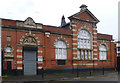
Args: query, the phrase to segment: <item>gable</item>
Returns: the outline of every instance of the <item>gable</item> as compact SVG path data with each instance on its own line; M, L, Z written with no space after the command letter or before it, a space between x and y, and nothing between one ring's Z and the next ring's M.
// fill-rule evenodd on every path
M81 6L84 6L79 8L81 8L80 12L77 13L69 17L68 17L71 21L71 19L75 19L88 22L97 23L100 21L87 9L87 6L83 5Z
M35 27L36 24L35 24L34 20L30 17L28 17L24 22L24 26L26 27L30 26Z
M79 13L74 16L75 17L86 20L94 21L96 20L92 18L94 17L92 17L86 12L81 12L83 13Z

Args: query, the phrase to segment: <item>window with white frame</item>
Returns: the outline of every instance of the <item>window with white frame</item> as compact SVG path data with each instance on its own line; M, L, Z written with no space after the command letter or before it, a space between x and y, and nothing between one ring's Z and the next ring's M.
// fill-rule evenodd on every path
M81 30L78 34L78 58L84 60L91 60L92 58L91 44L91 38L90 33L86 30Z
M107 49L105 45L100 45L99 48L99 59L102 60L106 60L107 58Z
M67 51L66 47L67 47L65 42L61 40L58 40L55 45L56 49L55 47L55 56L56 54L55 58L58 59L67 59Z

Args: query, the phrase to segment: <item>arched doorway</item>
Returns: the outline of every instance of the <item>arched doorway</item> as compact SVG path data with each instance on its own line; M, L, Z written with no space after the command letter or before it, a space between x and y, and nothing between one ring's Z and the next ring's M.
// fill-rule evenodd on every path
M26 33L21 39L21 42L20 42L23 46L23 71L24 75L36 75L37 73L37 47L39 44L38 38L34 35L36 34L31 34L31 32L28 32L30 33Z

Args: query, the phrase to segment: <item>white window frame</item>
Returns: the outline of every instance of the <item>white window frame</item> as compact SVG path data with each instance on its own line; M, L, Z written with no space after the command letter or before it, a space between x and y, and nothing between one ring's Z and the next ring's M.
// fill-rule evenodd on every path
M106 45L103 44L99 46L99 60L107 60L107 49Z
M85 60L92 60L92 56L91 45L91 38L90 34L87 30L83 29L79 31L78 36L78 59Z
M66 50L67 47L65 42L61 40L58 40L55 45L56 49L55 47L55 59L67 59L67 48Z

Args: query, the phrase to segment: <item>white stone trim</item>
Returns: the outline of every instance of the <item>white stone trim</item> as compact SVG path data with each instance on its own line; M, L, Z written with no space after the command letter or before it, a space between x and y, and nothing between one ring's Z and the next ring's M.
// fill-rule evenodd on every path
M93 41L93 43L97 43L97 41Z
M46 35L50 35L50 33L49 32L45 32Z
M42 56L38 56L38 58L44 57Z
M72 27L76 27L76 24L71 24Z
M98 34L95 32L93 32L93 34Z
M17 61L17 64L22 64L22 61Z
M17 52L22 52L22 50L18 49L17 48Z
M93 51L99 51L97 49L93 49Z
M72 45L77 45L77 43L72 43Z
M77 54L77 52L73 52L72 54Z
M92 54L95 55L97 55L97 53Z
M73 40L77 40L79 39L73 38L71 39Z
M98 30L95 28L93 28L93 30Z
M17 67L17 69L24 69L21 67Z
M36 41L39 43L40 43L40 41Z
M38 53L42 53L43 51L42 50L38 50Z
M72 34L73 36L77 36L77 34Z
M73 57L74 60L78 59L78 57Z
M97 37L95 36L92 37L95 39L97 39Z
M41 64L44 63L40 61L36 63Z
M99 60L97 58L93 58L93 60Z
M96 63L81 63L77 64L75 63L72 65L92 65L90 66L95 65L99 65Z
M22 58L22 55L17 55L17 58Z
M75 62L73 65L77 65Z
M38 66L38 69L42 69L41 65L39 68Z
M67 39L62 37L62 36L57 38L56 37L54 44L55 48L56 46L56 42L60 40L64 41L66 43L67 47L68 48L69 48L69 44L67 40L65 40Z
M99 65L96 63L92 64L94 63L81 63L77 65Z
M78 48L74 48L72 49L76 49Z
M72 31L77 31L77 29L72 29Z
M97 45L93 45L93 47L97 47Z

